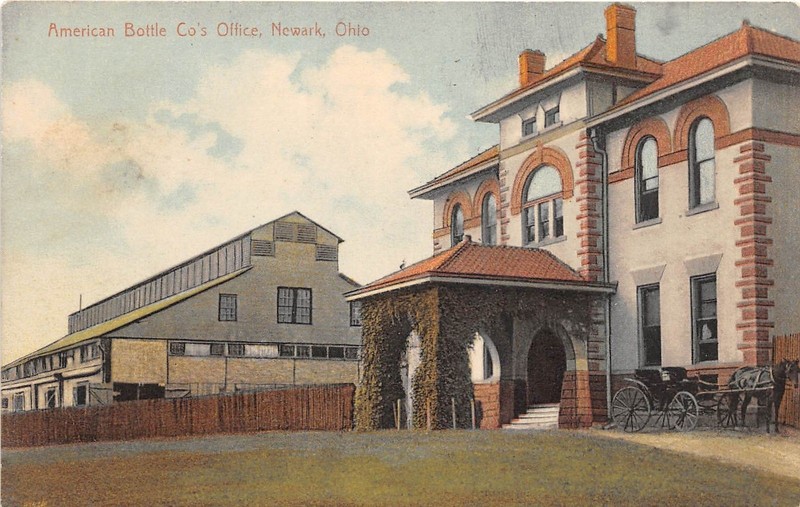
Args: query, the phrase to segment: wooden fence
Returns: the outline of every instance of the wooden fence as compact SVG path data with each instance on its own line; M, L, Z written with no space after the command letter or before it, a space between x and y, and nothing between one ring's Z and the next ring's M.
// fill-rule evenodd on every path
M800 428L800 386L795 385L791 387L787 384L778 419L780 423ZM773 357L776 364L785 359L793 360L800 359L800 333L790 335L775 337L773 344Z
M2 446L7 447L24 447L82 442L137 439L141 438L280 430L347 430L352 428L355 387L351 384L319 386L191 398L147 400L124 402L103 406L76 407L2 414Z

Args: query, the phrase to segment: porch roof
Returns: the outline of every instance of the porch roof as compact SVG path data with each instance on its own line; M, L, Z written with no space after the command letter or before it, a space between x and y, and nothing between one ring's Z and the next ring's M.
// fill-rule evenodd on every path
M464 241L441 253L407 267L345 294L347 301L354 301L382 293L427 283L459 283L464 284L581 291L611 293L615 291L615 284L586 281L574 270L546 249L483 245L472 242L469 236L465 236Z

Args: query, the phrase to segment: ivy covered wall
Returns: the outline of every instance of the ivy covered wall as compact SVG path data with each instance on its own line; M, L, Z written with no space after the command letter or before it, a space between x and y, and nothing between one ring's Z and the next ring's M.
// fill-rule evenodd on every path
M430 406L432 429L452 428L451 399L455 399L457 427L471 427L471 400L473 396L468 351L478 330L497 328L511 317L531 320L549 327L562 326L573 340L586 340L591 323L591 295L574 292L531 290L449 285L430 285L425 287L393 291L365 299L362 306L363 376L356 394L356 428L364 430L394 427L394 403L405 396L402 384L401 363L411 330L418 332L421 347L420 362L412 382L414 404L412 421L416 428L425 428L427 424L427 411Z

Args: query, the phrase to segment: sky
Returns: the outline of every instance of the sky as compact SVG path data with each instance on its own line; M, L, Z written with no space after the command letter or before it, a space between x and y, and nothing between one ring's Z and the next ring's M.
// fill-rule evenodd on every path
M605 33L604 3L276 3L14 2L2 6L2 174L0 194L0 236L2 248L2 364L7 363L65 335L68 314L112 294L259 225L297 209L344 239L340 252L340 271L364 284L432 253L432 203L408 198L408 191L498 142L497 125L471 122L469 114L516 88L518 54L526 48L543 50L549 68ZM791 3L639 3L637 7L637 46L639 53L666 61L737 29L745 18L755 25L800 39L800 9ZM115 29L115 37L59 37L59 28L109 28ZM272 30L308 26L308 36L283 36ZM145 35L126 37L126 24Z

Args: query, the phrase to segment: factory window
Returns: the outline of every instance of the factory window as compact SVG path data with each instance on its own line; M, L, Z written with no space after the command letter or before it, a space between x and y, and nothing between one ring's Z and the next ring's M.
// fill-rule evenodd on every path
M237 295L233 294L219 294L219 321L237 321Z
M344 354L344 347L338 346L329 346L328 349L328 357L332 359L344 359L345 355Z
M75 386L73 392L73 400L75 406L82 406L87 404L88 386L86 383Z
M325 346L319 346L313 345L315 346L311 346L311 354L313 358L327 358L328 356L327 347Z
M8 409L9 407L9 399L4 397L3 399L2 397L2 409Z
M232 343L228 345L228 356L241 357L245 355L245 348L244 344L238 344Z
M296 348L296 357L311 357L311 347L307 345L297 345Z
M295 346L291 344L281 344L279 347L279 357L295 357Z
M301 288L279 287L278 292L277 323L308 324L312 324L312 292L310 288Z
M80 349L81 362L86 362L98 358L100 355L100 351L98 343L95 342L90 344L82 345Z
M210 354L213 356L224 356L225 343L214 343L210 345Z
M346 347L345 350L345 357L346 359L357 360L359 355L359 348L357 347Z
M169 342L169 354L175 356L181 356L185 355L186 344L182 342Z
M56 388L51 388L46 391L45 400L45 408L57 408L57 392Z
M362 324L361 312L362 306L362 301L351 301L350 304L350 326L361 326Z
M23 411L25 403L25 397L24 393L16 393L13 398L13 411Z

